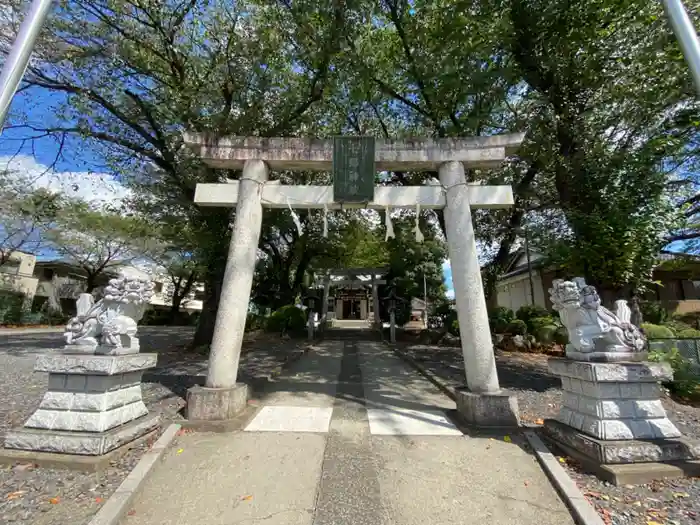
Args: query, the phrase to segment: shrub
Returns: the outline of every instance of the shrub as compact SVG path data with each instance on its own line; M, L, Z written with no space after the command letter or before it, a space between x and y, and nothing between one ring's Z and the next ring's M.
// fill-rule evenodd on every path
M644 323L660 325L669 320L669 316L668 312L661 303L653 301L643 301L639 303L640 309Z
M546 326L558 326L557 320L551 316L546 316L544 317L536 317L529 319L526 323L529 332L534 334L539 328Z
M26 308L24 295L13 293L2 293L0 296L0 324L15 325L21 324L24 316L28 313L28 308Z
M168 310L156 309L151 308L151 309L146 310L140 324L144 326L166 326L170 324L170 313Z
M525 335L527 332L527 326L524 320L516 319L510 322L506 330L506 333L512 335Z
M287 305L274 312L267 318L266 327L268 331L273 332L286 333L284 332L296 333L301 332L305 329L307 321L306 316L304 311L294 305Z
M641 327L648 339L671 339L675 337L673 332L668 327L664 326L657 325L649 323L642 323Z
M689 328L677 332L675 336L679 339L700 339L700 330Z
M536 305L525 305L518 309L516 313L516 318L523 321L529 329L531 326L531 319L538 318L551 317L550 312L544 308L540 306Z
M252 331L259 330L264 328L266 323L266 318L258 314L250 313L246 317L245 331Z
M506 331L507 327L515 318L515 314L511 309L504 307L497 307L489 312L489 324L493 333L503 333Z
M650 352L648 359L652 361L669 363L673 369L674 375L673 380L665 385L674 393L683 397L697 397L700 385L700 380L694 370L691 362L687 359L675 348L668 351L658 351Z
M540 343L549 344L555 342L555 336L559 328L555 325L551 324L549 325L542 325L537 327L533 334L536 341Z
M557 329L554 335L554 343L562 345L567 345L569 342L569 338L568 331L565 327L561 326L557 328Z
M448 328L449 333L450 333L455 336L459 336L460 334L459 323L458 319L453 319L450 324Z

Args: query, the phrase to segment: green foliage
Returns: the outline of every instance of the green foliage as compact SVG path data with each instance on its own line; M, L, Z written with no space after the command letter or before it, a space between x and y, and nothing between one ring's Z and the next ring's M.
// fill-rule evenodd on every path
M666 362L670 364L673 370L674 376L672 382L665 384L669 389L676 394L683 397L697 397L700 393L700 381L697 368L694 368L692 363L681 354L676 347L668 351L654 351L649 354L648 360L658 362Z
M12 293L0 293L0 324L9 325L22 325L24 320L30 312L26 305L24 295Z
M655 324L660 325L666 323L669 319L669 315L667 310L659 301L642 301L639 306L642 314L642 318L645 323Z
M515 314L511 309L504 307L496 307L489 312L489 324L493 333L505 333L508 326L515 318Z
M676 337L679 339L700 339L700 330L693 329L689 328L676 332Z
M287 333L296 334L304 331L306 327L307 321L304 311L294 305L287 305L273 312L266 320L266 330L273 333Z
M668 327L649 323L642 323L641 328L647 337L647 338L651 340L656 339L671 339L675 336L673 332Z
M257 314L253 313L249 313L246 318L245 331L250 332L260 330L265 328L267 320L264 316Z
M559 326L556 331L554 335L554 342L561 345L567 345L569 342L569 338L568 331L564 326Z
M445 294L444 277L442 265L447 256L447 249L439 230L439 226L430 215L423 213L420 218L420 228L425 240L419 243L414 239L415 215L403 211L400 216L392 216L395 234L394 238L385 243L388 254L388 263L389 271L385 279L393 284L398 298L403 299L397 303L396 320L399 325L406 323L410 316L410 298L424 298L424 276L427 292L428 303L432 304L444 302ZM385 313L384 319L389 318Z
M541 325L535 329L532 333L536 340L537 341L544 344L549 344L554 342L557 338L557 334L559 327L555 325Z
M536 318L551 318L549 311L538 305L524 305L516 311L516 318L523 321L526 325L529 331L532 332L535 328L531 321ZM545 323L548 324L553 324L554 322L552 319L551 323Z
M459 323L458 319L454 318L451 322L448 326L449 326L449 333L455 336L459 336L460 334Z
M512 335L523 335L527 334L527 325L523 320L519 319L515 319L510 322L506 329L506 333Z

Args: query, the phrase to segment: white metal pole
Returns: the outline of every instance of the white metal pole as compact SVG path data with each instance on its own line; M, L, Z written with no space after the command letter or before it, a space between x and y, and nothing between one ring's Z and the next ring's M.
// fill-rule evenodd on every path
M692 74L698 92L700 95L700 41L694 26L681 0L662 0L666 13L670 20L671 24Z
M33 0L29 12L21 25L20 30L8 56L7 56L0 75L0 131L4 125L10 105L27 67L31 54L34 49L37 38L52 6L53 0Z

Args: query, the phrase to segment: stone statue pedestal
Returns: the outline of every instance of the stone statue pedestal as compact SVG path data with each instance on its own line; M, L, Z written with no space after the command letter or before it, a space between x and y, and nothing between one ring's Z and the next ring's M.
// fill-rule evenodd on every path
M645 482L663 477L677 477L691 472L700 472L700 465L692 462L700 457L700 444L683 439L681 433L668 418L660 398L661 394L659 382L673 377L669 364L642 362L586 362L557 358L548 361L550 371L562 379L563 405L556 420L545 420L545 430L549 437L566 452L605 480L618 484Z
M142 399L141 380L144 371L156 366L157 354L101 355L59 353L38 356L34 371L49 373L49 386L38 408L26 422L23 427L10 430L5 436L5 448L29 451L96 456L103 455L142 436L156 428L159 423L157 416L150 416Z

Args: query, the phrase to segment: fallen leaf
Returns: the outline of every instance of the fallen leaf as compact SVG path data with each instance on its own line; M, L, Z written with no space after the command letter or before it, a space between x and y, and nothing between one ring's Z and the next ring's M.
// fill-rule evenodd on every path
M26 491L16 491L11 493L10 492L7 496L7 499L15 499L22 496L22 495L26 493Z
M524 481L524 485L527 487L529 483L528 481Z
M511 443L512 441L510 437L511 436L504 436L503 440L505 441L503 442Z
M560 463L566 463L566 459L562 457L560 457L559 460Z
M103 502L103 498L99 497L96 497L95 500L96 503L101 503Z
M685 498L689 497L689 494L686 492L675 492L677 493L673 493L673 497L676 498Z
M634 501L636 502L632 503L633 506L637 506L638 507L642 505L643 504L639 501Z
M185 450L181 448L177 450L177 454L180 454Z
M604 494L600 496L601 499L606 501L610 500L610 497L608 495L604 495Z
M132 509L133 510L130 510L127 514L128 516L132 516L136 514L136 511Z
M662 525L661 523L654 521L647 521L647 525Z
M540 418L541 419L537 419L533 422L538 425L542 425L544 424L544 420Z
M50 498L49 501L52 504L58 504L60 502L60 498L58 497L52 497L54 498Z
M248 501L252 499L254 497L251 495L247 495L240 498L244 501Z

